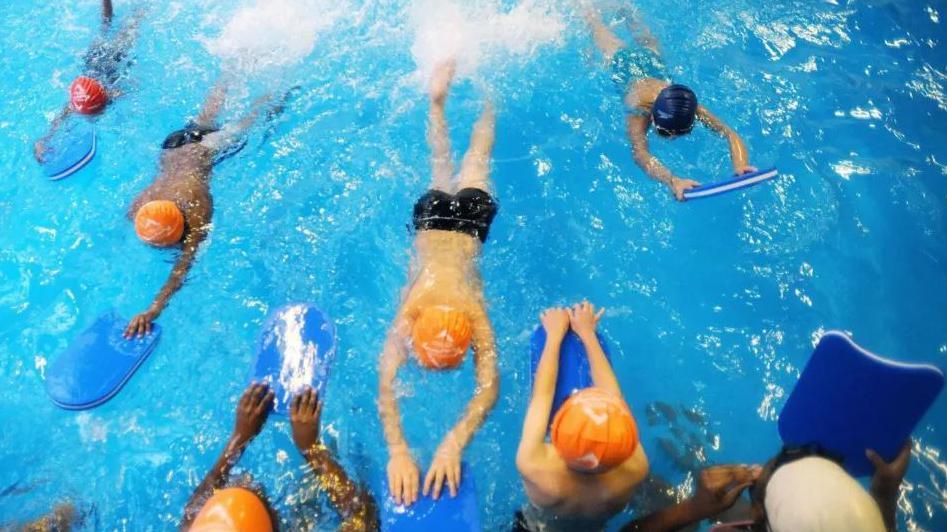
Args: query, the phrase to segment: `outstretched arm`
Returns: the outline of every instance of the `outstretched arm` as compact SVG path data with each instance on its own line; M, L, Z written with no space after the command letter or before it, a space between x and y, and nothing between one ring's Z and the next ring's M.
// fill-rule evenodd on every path
M152 323L166 307L171 298L182 286L195 260L200 245L207 236L206 222L199 222L204 218L200 216L198 226L189 230L183 242L182 251L169 276L147 311L137 315L132 319L126 329L125 334L127 338L137 335L142 336L151 332L152 328Z
M546 434L554 398L559 366L559 360L562 342L569 329L569 314L565 308L550 308L543 312L540 318L546 333L546 340L534 378L531 398L524 421L521 438L517 453L516 463L520 473L525 476L544 448Z
M34 144L34 156L37 161L43 164L47 150L47 143L55 134L62 125L67 117L72 113L72 108L70 104L66 104L61 111L50 124L50 129L48 133Z
M697 114L697 118L709 128L727 139L731 155L731 159L735 175L741 175L747 173L755 172L756 168L750 166L748 150L742 138L731 128L715 116L703 106L698 106Z
M225 484L232 468L240 458L246 447L260 432L273 405L274 392L265 384L251 384L244 392L237 406L235 427L222 453L190 498L185 508L185 513L180 525L180 530L188 530L203 505L216 489L222 488Z
M626 131L632 146L632 153L636 164L652 178L668 186L678 201L684 201L683 194L685 190L699 186L699 182L688 179L682 179L677 177L654 156L650 152L647 133L650 124L649 117L629 114L626 117Z
M903 480L910 462L911 452L911 440L905 443L897 457L891 463L887 463L873 450L866 451L866 455L876 468L871 483L871 492L881 511L886 526L889 531L897 531L897 502Z
M319 442L320 423L322 404L317 394L312 388L308 388L293 398L290 410L293 440L297 448L306 459L316 478L318 486L327 493L332 504L343 520L338 530L346 531L378 530L378 514L375 500L368 491L351 480L343 467L339 464L330 450Z
M725 465L706 468L699 473L697 490L693 497L671 507L663 509L629 523L622 528L622 532L669 532L679 530L704 520L715 517L733 506L743 491L753 483L759 475L761 468L735 465Z
M401 419L394 388L398 369L405 363L407 355L405 351L403 338L399 331L405 324L400 314L389 333L380 359L378 405L389 455L387 473L389 484L389 491L397 503L409 505L416 501L419 485L419 470L412 457L402 429Z
M600 309L596 314L596 307L587 301L580 304L576 304L569 312L572 329L576 332L585 347L590 365L590 373L595 386L609 392L618 397L622 397L622 393L618 382L596 334L596 327L605 309Z
M461 480L461 454L484 421L497 400L499 384L494 333L485 311L482 307L478 307L471 319L473 326L473 349L475 360L477 386L462 418L444 438L438 448L424 481L424 495L430 493L432 487L434 499L439 498L442 486L446 480L451 496L456 496Z

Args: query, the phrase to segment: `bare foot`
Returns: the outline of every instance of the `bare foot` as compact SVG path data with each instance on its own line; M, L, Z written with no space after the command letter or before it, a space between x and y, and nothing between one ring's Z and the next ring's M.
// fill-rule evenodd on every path
M436 68L430 82L429 92L432 101L439 104L443 104L449 91L450 85L456 71L456 62L452 59L439 64Z

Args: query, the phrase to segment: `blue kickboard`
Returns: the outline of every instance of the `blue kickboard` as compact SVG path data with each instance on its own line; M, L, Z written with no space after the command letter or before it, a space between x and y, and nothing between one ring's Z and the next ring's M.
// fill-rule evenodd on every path
M778 176L778 171L775 167L751 173L736 176L720 182L702 186L687 190L684 193L685 200L689 200L709 197L749 187L774 178Z
M106 402L117 394L155 348L161 333L161 327L153 323L153 331L148 336L125 339L123 334L129 321L111 312L99 318L76 338L63 353L59 355L46 372L46 390L53 403L62 408L72 410L82 410L94 408Z
M938 368L928 365L906 364L880 357L858 346L845 333L830 331L821 338L780 414L778 425L784 444L792 446L816 443L827 450L844 456L844 467L854 476L871 475L875 469L865 455L866 449L873 449L887 461L893 460L918 423L940 392L944 384L944 375Z
M562 404L576 391L593 386L587 352L579 337L573 332L569 331L563 341L560 352L555 395L549 418L550 425ZM535 379L535 374L542 355L546 340L546 333L543 327L539 326L532 335L530 345L531 367L531 378ZM597 333L599 341L607 358L611 362L611 356L609 348L603 336Z
M283 306L272 313L263 327L250 375L250 381L269 383L275 395L274 413L288 415L291 398L307 386L312 386L322 398L336 351L336 333L334 324L328 316L314 305L301 303Z
M426 532L431 531L478 532L482 530L480 513L477 501L476 483L467 463L461 463L461 482L456 497L451 497L447 485L443 487L439 500L433 500L430 496L426 497L419 493L419 500L410 506L397 505L391 497L388 487L387 479L383 480L383 488L384 502L381 509L381 531L386 532Z
M94 126L84 118L78 117L65 124L50 140L42 164L44 174L51 180L59 180L67 177L77 172L87 165L95 156L97 147L97 139Z

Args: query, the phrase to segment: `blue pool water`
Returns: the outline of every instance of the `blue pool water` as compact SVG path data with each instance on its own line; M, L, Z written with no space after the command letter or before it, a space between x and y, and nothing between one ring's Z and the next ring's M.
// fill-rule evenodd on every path
M572 2L550 3L565 24L558 41L515 55L484 58L474 82L460 80L447 107L456 151L461 150L487 90L500 112L494 174L500 209L481 267L500 352L501 397L465 456L474 466L487 530L502 530L525 499L512 464L529 388L528 338L542 307L587 298L608 308L603 328L614 343L615 369L640 424L653 471L681 494L693 484L687 470L705 463L765 461L779 446L775 418L821 330L840 328L877 353L947 367L947 121L944 2L707 0L674 3L642 0L638 7L662 42L674 77L696 87L703 103L745 136L754 164L780 166L781 178L743 193L681 205L634 166L624 137L621 106ZM156 2L142 29L127 95L99 120L100 152L89 168L63 182L49 183L31 158L32 141L43 133L97 28L98 3L9 0L0 4L0 66L0 382L0 523L35 518L66 497L89 509L88 529L165 530L174 526L190 493L216 457L232 428L234 406L245 382L259 328L269 311L289 301L314 301L336 319L341 346L327 393L323 432L352 472L375 486L387 459L375 406L377 355L406 277L409 210L429 180L425 97L414 78L417 9L404 0L342 3L343 16L318 34L314 51L298 63L258 73L233 95L235 115L263 90L302 87L280 118L252 132L247 149L214 171L214 230L185 286L159 320L165 331L157 350L117 399L83 414L58 410L43 394L44 369L78 332L111 307L128 316L145 309L167 275L174 255L141 246L124 216L128 203L154 176L161 139L194 114L222 65L205 47L244 1ZM310 484L289 438L287 423L273 418L239 465L266 487L288 525L324 529L335 522ZM947 398L941 397L918 427L899 517L908 530L947 530ZM401 374L407 435L423 465L470 395L471 371L429 376L411 366ZM702 131L684 140L652 143L658 155L685 177L708 181L729 172L725 143ZM677 464L670 455L683 445L698 447L692 464ZM662 414L649 426L647 412L678 412L672 428Z

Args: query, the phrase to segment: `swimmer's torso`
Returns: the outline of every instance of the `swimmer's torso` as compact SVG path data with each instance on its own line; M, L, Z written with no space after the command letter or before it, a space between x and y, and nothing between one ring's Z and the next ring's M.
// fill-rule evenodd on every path
M482 284L476 261L479 256L482 245L479 240L468 235L450 231L427 230L418 233L415 240L416 255L412 273L412 281L405 296L402 308L402 314L410 319L422 308L433 305L446 305L462 310L483 307Z
M582 474L571 471L561 459L550 458L546 459L547 468L537 477L531 478L523 477L524 487L532 506L530 512L534 520L540 520L544 525L543 530L595 530L603 528L605 522L625 507L643 478L643 474L637 464L645 456L640 449L623 464L605 473L593 475ZM555 449L548 449L549 453L556 453ZM576 528L577 523L582 523L582 527Z

